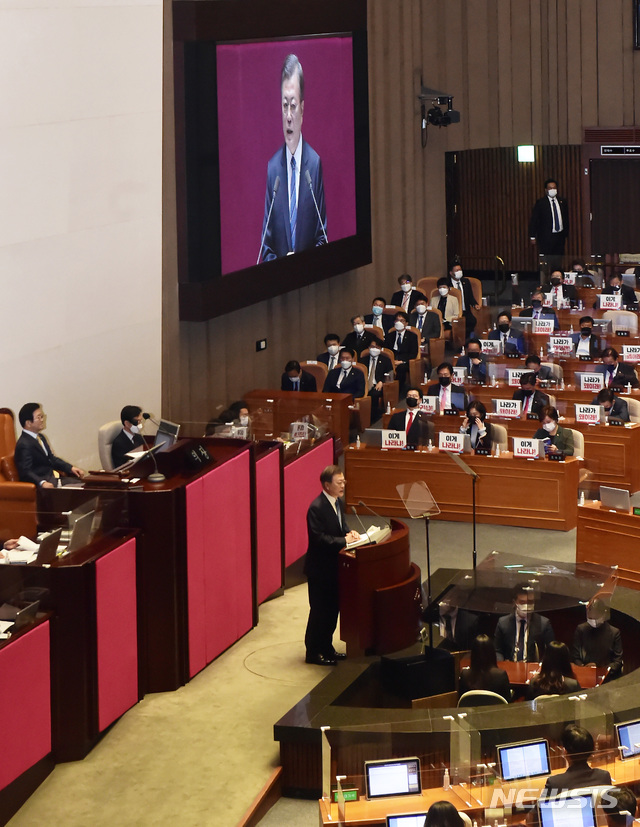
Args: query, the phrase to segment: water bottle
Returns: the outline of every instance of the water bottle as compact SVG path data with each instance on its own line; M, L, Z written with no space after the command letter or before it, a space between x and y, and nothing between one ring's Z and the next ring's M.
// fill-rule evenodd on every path
M450 782L450 778L449 769L445 767L443 782L443 790L449 790L451 786Z

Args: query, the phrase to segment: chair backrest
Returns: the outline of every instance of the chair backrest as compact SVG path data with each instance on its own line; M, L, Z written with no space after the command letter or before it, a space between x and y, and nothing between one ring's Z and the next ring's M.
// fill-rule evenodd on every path
M301 362L301 368L314 376L316 380L316 384L318 391L321 391L328 373L328 366L322 362L308 362Z
M364 329L372 334L381 341L384 341L384 337L385 335L384 330L376 326L372 325L364 325Z
M436 288L439 276L431 276L429 277L424 277L418 280L417 287L425 296L429 297Z
M432 305L430 310L438 316L440 324L440 330L438 338L444 338L444 330L442 314L438 308Z
M482 283L480 279L473 277L468 277L470 283L473 291L474 296L478 304L481 304L483 292L482 291Z
M559 381L563 379L563 369L560 365L553 362L542 362L540 364L550 368L551 374L556 381Z
M448 293L452 296L457 299L458 305L458 317L456 318L461 318L462 312L461 293L459 289L455 288L450 288ZM430 302L432 309L436 309L440 296L437 289L431 292L430 298Z
M122 425L121 421L111 421L100 426L98 433L98 445L100 458L103 469L109 471L114 469L111 454L111 447L113 442L122 429Z
M508 450L508 432L506 426L491 422L492 434L492 449L499 445L501 453Z
M553 407L557 407L557 403L556 396L551 394L547 394L549 399L549 404Z
M569 429L573 433L574 447L574 456L584 458L584 436L581 431L574 429Z
M0 456L5 456L13 453L16 444L15 425L13 412L7 408L0 408Z
M365 381L365 397L367 393L366 387L368 376L367 370L365 366L359 362L354 362L353 365L354 368L359 370L363 374Z
M608 310L603 313L603 318L611 320L614 334L618 330L629 330L632 335L638 334L638 319L637 315L634 311L616 310Z
M502 704L507 705L507 700L499 694L488 690L471 690L466 692L459 698L457 707L481 706L496 705Z
M634 399L626 396L626 400L628 407L629 411L630 421L634 423L640 423L640 400Z

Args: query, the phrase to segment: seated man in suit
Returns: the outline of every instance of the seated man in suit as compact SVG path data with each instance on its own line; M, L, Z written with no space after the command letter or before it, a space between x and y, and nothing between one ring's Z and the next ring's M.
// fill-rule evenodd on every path
M607 680L615 679L622 674L623 662L623 651L620 630L610 624L608 619L609 613L608 608L602 599L596 597L589 602L586 608L586 622L578 625L575 632L571 652L572 663L582 666L595 666L599 669L608 669Z
M611 786L612 782L610 774L607 770L591 767L588 762L595 749L594 741L592 735L584 728L575 724L569 724L565 729L562 735L562 743L569 766L565 772L548 776L541 797L553 798L563 791L605 786Z
M340 338L337 334L331 333L325 334L324 341L326 351L320 354L316 357L316 361L324 363L330 371L338 365L338 356L340 349Z
M525 341L522 333L512 328L511 324L512 320L512 314L507 310L502 310L499 314L497 320L497 329L492 330L488 335L488 339L500 341L502 345L502 349L504 354L515 353L523 355L526 353Z
M564 284L564 272L558 268L551 271L549 281L542 285L541 289L547 295L551 294L552 306L560 308L568 305L575 306L577 299L577 294L574 286Z
M354 398L359 398L365 396L365 380L362 371L354 366L356 361L354 352L345 348L341 348L339 355L339 366L329 372L325 381L323 389L323 393L350 393Z
M528 354L525 360L526 371L535 373L536 377L536 382L541 381L547 381L553 378L551 367L547 365L542 365L540 358L537 354Z
M485 405L479 400L472 400L467 407L465 416L460 427L460 433L470 435L471 448L475 451L487 451L491 454L493 436L491 423L486 422L487 411Z
M521 310L519 314L520 318L531 318L535 320L540 319L553 319L554 323L554 330L559 330L559 322L555 310L551 307L543 307L545 295L541 289L535 289L531 295L531 307Z
M370 345L368 354L363 357L362 362L367 371L367 381L368 395L372 397L371 418L372 423L377 421L383 413L383 387L388 374L393 379L394 372L392 363L388 356L382 352L382 344L376 340Z
M602 353L602 360L603 364L597 366L597 371L603 374L605 387L624 388L629 385L633 388L640 388L640 383L632 365L619 360L619 355L615 348L611 347L607 347Z
M406 445L427 445L429 441L434 439L434 425L418 408L423 396L421 389L417 387L409 387L406 393L406 402L407 408L406 412L400 411L392 415L389 421L388 430L406 431Z
M514 609L511 613L500 618L495 629L494 642L498 661L523 661L539 662L548 643L555 639L551 623L546 617L535 613L535 592L529 583L523 583L516 586L512 593Z
M315 377L302 369L300 363L296 360L291 360L285 366L284 372L281 378L281 391L293 391L316 392L317 386Z
M374 297L372 304L372 313L364 316L364 321L366 325L371 325L380 329L385 335L393 325L393 320L392 316L388 314L384 314L384 309L386 306L386 301L384 297Z
M472 285L469 279L465 277L461 265L457 263L451 266L449 270L449 286L460 290L462 299L462 314L465 319L466 327L465 338L469 338L472 335L478 321L472 311L480 309L480 305L481 297L475 297Z
M47 441L42 432L46 427L45 417L40 403L27 403L19 410L19 422L23 429L22 433L16 443L14 458L20 481L33 483L41 488L53 488L65 483L62 474L71 475L76 478L82 479L85 474L83 470L54 455Z
M415 327L420 331L421 337L421 344L427 343L429 339L440 337L440 321L438 314L428 309L428 303L426 298L418 298L415 304L415 310L409 315L409 322L410 326Z
M115 438L111 446L111 455L113 467L117 468L130 460L127 453L138 447L144 446L144 440L140 433L143 426L142 408L129 405L123 408L121 412L121 420L123 427L119 434Z
M404 391L408 383L409 375L409 361L418 357L419 349L418 337L411 331L407 330L408 320L408 314L399 311L394 318L394 328L387 333L385 337L384 346L394 352L396 377L399 382L400 390Z
M616 396L614 389L610 388L604 388L593 398L593 404L602 405L606 416L610 418L618 419L624 422L630 422L630 417L627 401Z
M469 650L478 633L478 616L472 612L451 604L446 597L438 605L438 621L440 635L442 639L436 648L442 648L451 651L460 651Z
M552 406L548 405L543 407L538 411L538 416L542 427L536 431L533 437L535 439L549 440L547 450L551 452L560 452L571 457L574 453L574 444L573 433L571 429L565 428L558 425L559 415L557 409Z
M437 287L439 295L436 306L442 316L444 329L451 330L451 325L452 321L459 318L459 305L457 297L450 294L449 281L445 276L437 280Z
M604 811L606 817L607 827L631 827L634 823L637 812L637 801L635 793L628 786L615 786L608 789L600 801L600 805Z
M342 343L342 347L355 351L359 360L362 352L369 347L372 341L376 338L374 334L364 329L364 317L359 314L351 318L351 322L354 330L346 335Z
M467 376L471 379L482 384L486 383L487 379L487 366L480 342L477 338L472 338L467 342L465 355L459 356L456 363L456 367L462 367L467 369Z
M437 367L438 383L428 387L427 394L430 396L437 396L439 400L440 411L456 409L461 412L467 408L468 400L463 386L457 385L452 385L452 380L454 375L452 363L444 362Z
M629 310L638 310L638 302L633 288L623 283L621 275L613 273L609 278L607 286L602 290L602 294L609 295L617 295L621 296L621 306Z
M412 277L408 274L404 274L398 277L398 282L401 289L393 293L391 300L391 304L402 308L403 311L408 314L414 310L416 302L419 298L426 298L422 292L418 290L414 286Z
M600 343L598 337L593 334L593 327L594 321L591 316L584 316L580 318L580 332L572 334L572 339L576 349L575 353L576 357L584 356L588 356L592 359L596 358L600 356Z
M531 372L522 374L520 378L520 383L521 387L513 392L512 398L521 402L521 409L523 414L531 413L538 414L543 407L550 404L549 396L536 388L537 379L535 373Z

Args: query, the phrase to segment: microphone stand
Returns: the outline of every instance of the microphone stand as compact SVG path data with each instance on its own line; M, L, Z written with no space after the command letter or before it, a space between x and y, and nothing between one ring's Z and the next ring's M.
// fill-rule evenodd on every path
M314 192L310 173L308 169L305 172L305 178L308 184L313 200L318 218L325 240L325 244L328 244L328 240L325 228L322 219L318 206Z
M277 176L274 183L273 192L272 198L264 228L262 235L260 248L257 260L256 265L260 263L260 259L262 255L264 245L264 241L268 227L273 207L275 202L275 198L280 184L280 180L279 176Z
M476 483L479 478L477 472L470 467L458 454L451 452L447 452L449 457L453 461L468 475L472 478L472 515L473 537L473 548L472 557L474 576L476 571L477 559L476 530Z

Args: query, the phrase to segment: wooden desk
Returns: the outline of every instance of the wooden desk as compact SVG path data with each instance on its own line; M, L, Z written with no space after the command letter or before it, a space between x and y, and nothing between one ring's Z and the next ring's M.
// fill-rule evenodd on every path
M576 554L576 562L589 562L607 566L618 565L617 575L626 583L640 587L640 556L638 552L640 537L640 517L619 512L612 512L601 507L599 501L589 502L578 508L578 520Z
M506 454L499 458L465 455L464 460L480 477L476 485L477 522L484 523L564 530L575 528L577 516L577 497L579 461L570 457L564 462L520 460ZM348 506L355 505L361 500L374 510L385 515L401 517L407 514L396 488L396 484L425 480L441 510L438 519L470 522L472 518L472 482L448 455L435 451L388 451L362 446L345 452L346 500Z
M256 389L245 394L243 398L248 404L251 416L253 434L258 439L271 439L279 437L282 432L288 432L290 424L304 416L313 416L321 423L326 425L330 433L342 440L343 446L349 442L350 406L354 404L351 394L331 394L303 392L292 392L269 389Z

